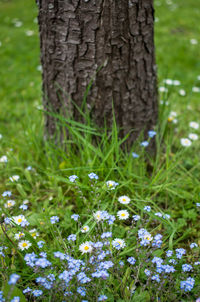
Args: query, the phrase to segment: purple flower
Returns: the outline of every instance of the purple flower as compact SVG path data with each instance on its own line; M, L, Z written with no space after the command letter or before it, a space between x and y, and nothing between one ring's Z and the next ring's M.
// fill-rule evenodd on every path
M67 237L68 241L72 240L70 241L76 241L76 234L72 234Z
M16 283L20 277L20 276L14 273L15 274L10 275L10 277L8 283L9 285L13 285L16 284Z
M75 214L71 215L71 217L74 221L78 221L78 220L80 216L78 214Z
M78 176L74 175L70 175L72 176L69 176L69 181L71 182L75 182L76 179L78 179Z
M99 176L98 178L98 175L92 172L93 173L88 174L89 178L92 179L98 180Z
M146 147L150 144L149 143L148 141L143 141L143 143L142 141L140 145L144 147Z
M152 131L148 131L148 135L151 139L152 138L156 135L156 132L151 130Z
M56 224L54 223L59 222L59 217L57 216L53 216L50 218L51 224Z
M139 156L137 153L133 152L132 153L132 157L134 158L138 158Z

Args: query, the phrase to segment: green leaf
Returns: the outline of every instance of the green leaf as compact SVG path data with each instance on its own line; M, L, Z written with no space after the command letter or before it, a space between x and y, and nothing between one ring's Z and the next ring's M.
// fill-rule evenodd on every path
M9 285L8 283L4 286L3 290L3 294L5 298L9 298L9 301L15 297L16 296L20 297L20 302L25 302L27 301L21 290L15 286Z

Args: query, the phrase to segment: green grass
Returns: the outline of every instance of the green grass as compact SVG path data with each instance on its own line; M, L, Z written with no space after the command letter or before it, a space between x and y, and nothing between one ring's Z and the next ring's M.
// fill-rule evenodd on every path
M200 93L192 93L192 86L200 87L197 77L200 73L199 48L200 25L198 21L200 16L200 1L172 0L178 6L173 11L166 1L155 1L156 16L159 20L155 25L156 60L158 67L159 86L163 86L163 80L167 78L175 79L181 82L180 86L169 86L169 93L162 93L160 98L169 104L159 106L159 133L156 137L157 145L157 154L155 158L149 157L137 141L130 152L123 151L120 147L122 143L118 137L117 128L113 123L112 134L107 130L101 133L89 123L85 125L58 117L61 125L68 128L70 135L62 147L44 140L43 117L41 102L41 73L37 68L40 64L38 30L37 25L34 21L37 15L37 8L33 0L0 1L0 88L0 133L4 136L0 141L0 157L7 154L8 164L0 163L0 195L6 190L11 190L17 206L9 210L4 207L5 199L1 199L2 212L9 217L24 214L30 223L30 227L26 228L26 237L32 244L31 251L38 252L37 241L32 238L29 231L35 227L40 235L39 239L46 242L45 251L49 253L57 250L64 251L68 245L66 237L72 233L77 233L79 244L87 240L91 240L90 236L97 236L102 229L95 230L96 225L92 217L93 212L99 209L114 214L120 209L126 208L131 215L140 214L144 222L133 229L130 224L117 222L113 231L114 237L126 238L128 247L115 256L118 260L131 256L136 249L136 231L140 226L150 230L154 236L159 231L164 237L162 250L158 254L162 256L165 250L180 247L187 248L192 241L200 244L199 234L200 230L199 217L196 202L200 202L200 166L199 162L200 150L199 140L193 142L191 147L183 148L180 144L180 138L186 137L192 132L199 134L199 130L189 128L189 121L199 121L200 105ZM103 284L99 283L102 295L105 291L111 301L150 301L150 299L165 301L195 301L199 294L199 279L197 278L195 291L190 295L181 295L176 284L170 291L170 283L166 292L162 287L160 293L149 287L149 294L143 286L138 286L137 278L145 279L139 270L145 256L142 252L134 285L128 269L109 281L111 291ZM22 275L18 288L12 295L19 295L25 299L21 292L28 285L34 287L35 274L23 262L24 252L19 250L14 236L21 228L16 226L9 229L3 234L3 228L0 232L2 244L9 247L5 262L2 257L1 278L4 292L11 290L7 284L9 274L16 272ZM80 226L75 224L70 217L74 213L81 215L81 223L90 225L90 234L81 235ZM129 195L132 203L122 208L116 200L121 195ZM92 187L88 177L89 172L97 173L100 180ZM170 123L166 120L172 110L177 112L178 124ZM108 191L105 182L111 179L119 183L115 190ZM18 209L24 199L29 199L29 209L25 213ZM154 212L171 214L171 219L155 219ZM50 217L54 215L60 216L59 226L50 225ZM39 301L61 301L52 291L48 298ZM77 174L79 178L77 185L70 183L68 176ZM127 282L132 289L136 285L136 292L131 299L130 293L124 286ZM13 175L20 175L20 181L13 184L8 178ZM143 209L146 204L152 206L152 212L146 215ZM199 251L195 251L195 255L186 257L188 262L199 257ZM92 134L101 138L99 144L93 145ZM93 290L90 290L88 301L96 301ZM81 257L78 248L74 246L74 257ZM15 18L23 22L21 27L14 26ZM179 89L186 90L186 96L180 96ZM132 158L132 151L139 153L139 158ZM33 30L34 34L30 36L25 35L27 30ZM190 43L191 39L199 40L197 46ZM33 166L33 171L27 171L26 166ZM81 301L80 297L76 297L76 301ZM180 278L177 273L177 283ZM33 297L28 301L35 301Z

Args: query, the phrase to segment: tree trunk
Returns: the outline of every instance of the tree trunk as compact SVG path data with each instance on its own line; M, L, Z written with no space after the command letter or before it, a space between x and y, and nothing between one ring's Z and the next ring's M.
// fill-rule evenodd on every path
M90 111L92 118L98 126L103 127L105 120L108 127L112 124L113 106L117 125L122 129L121 136L133 129L129 138L129 143L133 142L141 131L151 130L157 121L157 102L156 69L154 51L154 17L153 0L39 0L39 18L41 49L41 59L43 70L43 88L45 109L51 107L52 112L61 113L67 109L69 115L80 122L80 115L73 102L81 108L83 97L88 85L92 79L93 83L88 95L86 104ZM47 114L46 119L46 127L50 137L55 131L55 119Z

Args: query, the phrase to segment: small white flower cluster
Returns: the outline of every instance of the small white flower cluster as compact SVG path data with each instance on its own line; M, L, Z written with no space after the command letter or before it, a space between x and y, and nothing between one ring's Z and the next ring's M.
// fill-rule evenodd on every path
M194 141L198 140L198 135L195 133L191 133L187 136L190 138L181 138L181 145L185 147L187 147L191 146L193 140ZM193 121L189 123L189 126L194 129L197 130L199 128L199 124L196 122Z

